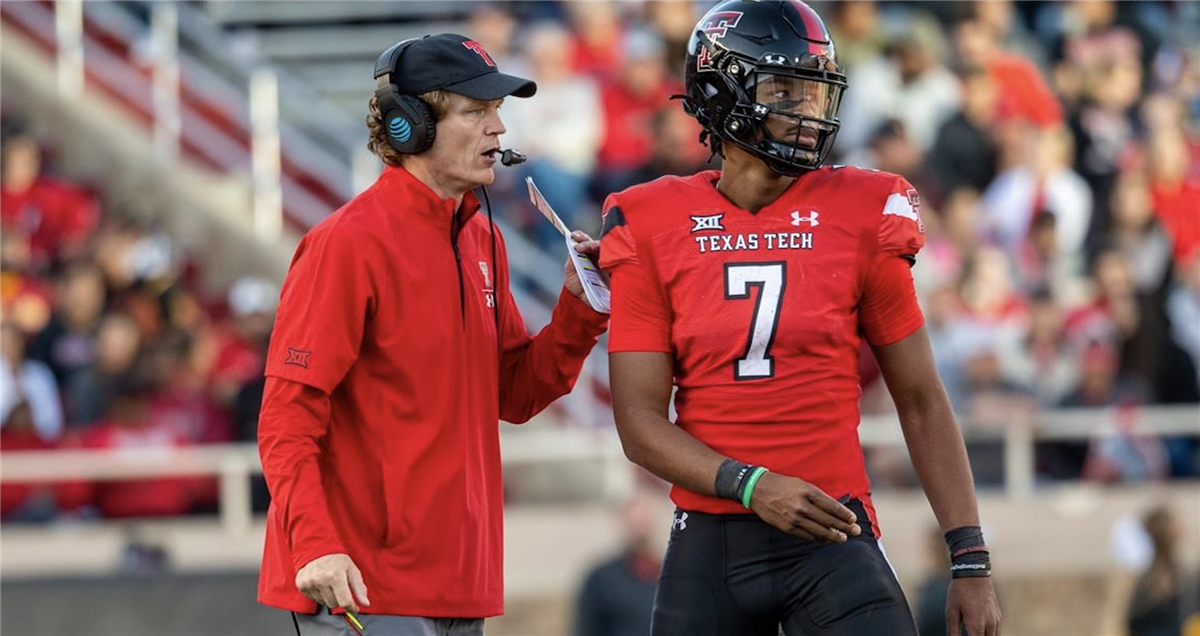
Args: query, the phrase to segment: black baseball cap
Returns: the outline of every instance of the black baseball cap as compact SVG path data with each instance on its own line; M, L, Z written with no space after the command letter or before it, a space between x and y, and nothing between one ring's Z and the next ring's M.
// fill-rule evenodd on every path
M481 100L494 100L509 96L527 98L534 95L537 87L533 81L499 72L495 62L479 43L461 35L448 33L428 36L398 44L380 57L375 70L375 78L387 73L392 74L391 81L405 94L417 95L440 89Z

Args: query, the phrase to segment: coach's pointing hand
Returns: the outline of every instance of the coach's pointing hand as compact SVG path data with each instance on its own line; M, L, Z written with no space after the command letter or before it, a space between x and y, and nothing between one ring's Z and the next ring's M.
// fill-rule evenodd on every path
M347 554L339 553L320 557L303 566L296 575L295 585L306 597L329 608L340 608L355 612L359 612L359 602L364 606L370 605L365 584L358 568Z
M810 541L845 542L848 536L858 536L861 532L855 513L812 484L799 479L768 472L763 473L753 492L751 502L752 510L768 523L784 531Z

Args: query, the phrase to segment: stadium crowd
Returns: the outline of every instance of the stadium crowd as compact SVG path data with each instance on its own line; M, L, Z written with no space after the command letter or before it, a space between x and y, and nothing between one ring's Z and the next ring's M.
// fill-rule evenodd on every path
M927 243L914 271L941 370L965 426L1004 426L1035 410L1069 407L1115 407L1135 419L1138 405L1200 403L1200 41L1200 4L1183 2L991 2L815 2L827 18L849 79L835 161L903 174L920 189ZM5 112L0 209L0 308L3 312L0 451L63 448L157 448L254 439L264 354L279 290L272 282L248 276L216 296L202 292L203 254L186 254L158 227L166 204L109 197L101 184L73 184L54 175L54 152L17 124L20 113ZM527 153L530 162L499 174L491 195L503 217L547 249L557 249L561 239L527 202L522 178L530 175L570 226L599 235L599 203L606 194L662 175L691 173L706 166L709 151L698 143L699 128L670 97L681 92L683 47L706 3L678 0L647 2L533 2L477 6L462 26L508 71L538 81L537 97L505 103L506 145ZM56 485L4 484L0 497L4 520L45 520L61 515L146 516L208 511L215 505L216 484L207 478ZM1047 479L1139 480L1200 475L1197 438L1131 438L1123 444L1056 443L1039 447L1038 475ZM873 361L863 355L864 411L885 410Z

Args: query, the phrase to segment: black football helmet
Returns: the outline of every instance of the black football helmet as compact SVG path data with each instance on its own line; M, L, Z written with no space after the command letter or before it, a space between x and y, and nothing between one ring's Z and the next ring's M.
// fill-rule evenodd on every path
M847 78L839 70L833 40L819 15L800 0L729 0L714 7L699 21L689 41L686 59L684 109L704 126L702 137L719 154L723 142L735 144L763 160L772 170L790 177L820 167L828 156L840 125L837 115Z

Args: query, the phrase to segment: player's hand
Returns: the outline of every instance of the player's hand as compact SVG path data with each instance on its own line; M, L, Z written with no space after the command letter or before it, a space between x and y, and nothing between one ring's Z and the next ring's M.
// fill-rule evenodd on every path
M766 472L761 477L752 493L751 509L768 523L784 531L810 541L845 542L849 536L859 536L861 532L856 516L851 510L815 486L797 478Z
M359 612L359 602L364 606L369 606L366 587L360 572L348 554L338 553L323 556L313 560L300 569L295 578L296 587L308 598L331 609L340 608L355 612Z
M595 262L599 262L600 242L594 240L587 234L581 231L572 231L571 238L576 242L575 249L580 255ZM565 276L565 286L570 293L585 303L589 303L580 278L568 255L564 268Z
M946 614L947 636L960 636L963 627L970 636L999 636L1000 630L1001 613L990 576L952 579L947 596Z

